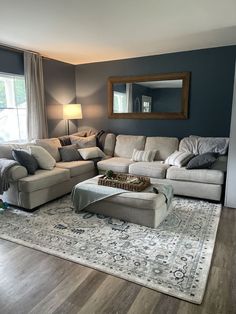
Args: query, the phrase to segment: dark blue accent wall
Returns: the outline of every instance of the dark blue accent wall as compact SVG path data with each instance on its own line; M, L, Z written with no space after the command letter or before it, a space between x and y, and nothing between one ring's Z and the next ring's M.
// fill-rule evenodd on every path
M231 114L236 46L224 47L198 50L192 51L166 54L155 56L137 58L80 65L76 66L76 86L77 102L82 103L83 113L83 119L80 124L92 126L98 129L103 129L110 130L116 133L131 134L139 134L183 137L192 134L204 136L229 136L230 120ZM107 80L109 76L122 76L154 74L176 72L181 72L186 71L191 72L189 108L189 119L185 120L144 120L122 119L108 119L107 114Z
M0 72L3 72L13 74L23 75L24 73L23 54L23 53L16 51L10 50L3 48L0 47Z

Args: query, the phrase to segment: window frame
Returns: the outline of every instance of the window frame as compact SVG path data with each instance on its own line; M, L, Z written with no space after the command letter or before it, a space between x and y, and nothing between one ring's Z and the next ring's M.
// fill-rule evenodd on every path
M21 135L21 131L20 126L21 125L20 118L20 111L22 110L26 111L26 120L27 118L27 106L26 89L25 92L25 107L19 107L17 103L15 86L14 84L14 98L15 108L14 106L8 107L2 108L4 107L0 107L0 111L5 110L12 110L16 111L16 117L18 125L17 126L18 130L17 131L19 135L18 138L11 140L5 140L0 138L0 144L13 143L23 143L28 141L28 138ZM14 79L17 78L23 79L25 84L25 76L22 74L18 74L3 72L0 71L0 78L3 77ZM27 131L27 125L26 126L26 133ZM6 88L5 90L5 96L6 94ZM7 98L6 101L7 103ZM27 123L27 119L26 122Z

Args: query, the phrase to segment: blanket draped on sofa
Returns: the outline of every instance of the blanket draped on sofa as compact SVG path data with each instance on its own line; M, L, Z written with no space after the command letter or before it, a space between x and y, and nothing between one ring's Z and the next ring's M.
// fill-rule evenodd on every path
M9 171L13 166L18 165L18 162L14 161L16 160L11 160L3 158L0 158L0 194L2 194L9 189L10 185L9 180Z

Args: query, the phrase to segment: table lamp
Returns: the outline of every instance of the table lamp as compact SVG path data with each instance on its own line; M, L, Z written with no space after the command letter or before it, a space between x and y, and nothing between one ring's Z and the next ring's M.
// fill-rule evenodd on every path
M69 128L69 120L80 119L82 119L82 111L81 104L64 104L63 107L63 119L67 121L67 135L71 134L70 133Z

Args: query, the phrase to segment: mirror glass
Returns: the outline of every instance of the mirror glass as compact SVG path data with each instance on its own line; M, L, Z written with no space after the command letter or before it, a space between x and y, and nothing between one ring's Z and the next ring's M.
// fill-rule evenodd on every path
M109 103L108 105L109 117L114 118L150 118L185 119L187 118L188 104L189 72L180 72L182 73L166 74L144 77L114 77L109 79L108 83Z
M151 81L147 82L127 83L113 83L113 113L122 113L143 112L147 113L156 112L180 112L182 103L182 92L183 80L169 80L163 81Z

